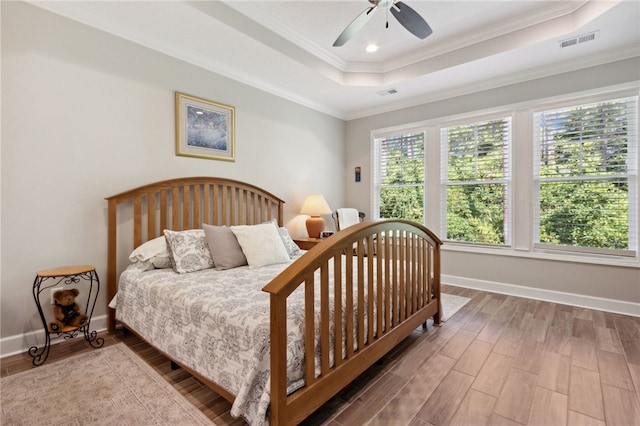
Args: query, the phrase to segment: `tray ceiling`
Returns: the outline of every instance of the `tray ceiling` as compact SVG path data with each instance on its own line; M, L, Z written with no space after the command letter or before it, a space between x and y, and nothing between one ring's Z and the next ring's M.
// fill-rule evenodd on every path
M433 34L422 41L406 31L392 16L380 11L344 47L332 47L334 40L351 21L371 4L367 1L264 1L72 1L36 2L32 4L312 108L343 119L352 119L445 98L640 55L640 2L634 0L614 1L457 1L404 0L432 26ZM590 41L561 47L562 41L578 38L589 34ZM375 53L367 53L364 48L372 42L380 46Z

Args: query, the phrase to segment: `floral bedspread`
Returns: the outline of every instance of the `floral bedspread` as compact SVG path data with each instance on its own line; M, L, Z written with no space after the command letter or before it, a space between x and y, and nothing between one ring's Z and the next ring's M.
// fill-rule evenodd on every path
M270 315L269 308L269 295L261 289L290 264L285 263L250 270L247 266L221 271L210 269L191 273L177 274L171 269L159 269L143 272L131 266L121 274L118 293L116 318L132 328L150 343L176 360L235 395L231 413L235 417L242 416L252 425L264 425L269 404L269 352ZM303 386L304 362L303 336L304 326L303 291L301 287L288 298L288 394Z

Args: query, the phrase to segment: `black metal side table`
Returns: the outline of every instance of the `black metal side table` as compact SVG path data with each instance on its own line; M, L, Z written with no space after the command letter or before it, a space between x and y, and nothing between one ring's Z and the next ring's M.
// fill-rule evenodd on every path
M94 349L104 346L104 339L98 336L96 331L90 331L90 324L92 315L99 292L100 285L98 276L94 266L88 265L79 265L77 266L64 266L37 272L33 287L33 296L44 328L46 341L44 347L32 346L28 351L34 366L42 365L47 360L50 350L52 335L54 335L53 339L62 338L67 340L77 337L81 330L85 339ZM65 290L70 289L70 285L81 283L88 286L88 292L84 306L81 300L76 302L84 309L84 313L88 318L85 324L77 327L71 326L66 326L58 330L53 330L48 323L43 311L41 300L42 293L46 290L51 290L45 295L52 297L52 293L59 288Z

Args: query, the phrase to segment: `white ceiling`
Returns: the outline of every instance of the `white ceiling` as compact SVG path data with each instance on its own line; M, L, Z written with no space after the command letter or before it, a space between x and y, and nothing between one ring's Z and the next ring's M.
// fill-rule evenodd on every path
M347 25L371 4L367 0L229 1L112 1L37 1L32 3L54 12L342 119L352 119L463 94L640 55L640 2L636 0L610 1L537 1L514 0L507 1L403 0L426 20L434 33L422 41L406 30L389 14L389 28L384 28L387 15L382 9L343 47L332 47L333 42ZM595 40L564 48L558 42L596 31ZM365 53L365 46L372 42L381 46L376 53ZM397 89L397 94L387 94L388 89Z

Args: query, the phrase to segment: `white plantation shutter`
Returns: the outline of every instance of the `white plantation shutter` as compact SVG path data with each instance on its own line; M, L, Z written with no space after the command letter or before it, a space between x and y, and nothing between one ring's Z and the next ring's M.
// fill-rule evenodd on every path
M388 137L380 140L380 175L383 182L392 175L403 175L408 164L416 160L422 161L422 170L420 182L424 181L424 132L412 134Z
M534 114L534 242L538 247L633 256L637 248L638 207L637 176L638 141L637 134L637 96L557 109L541 111Z

